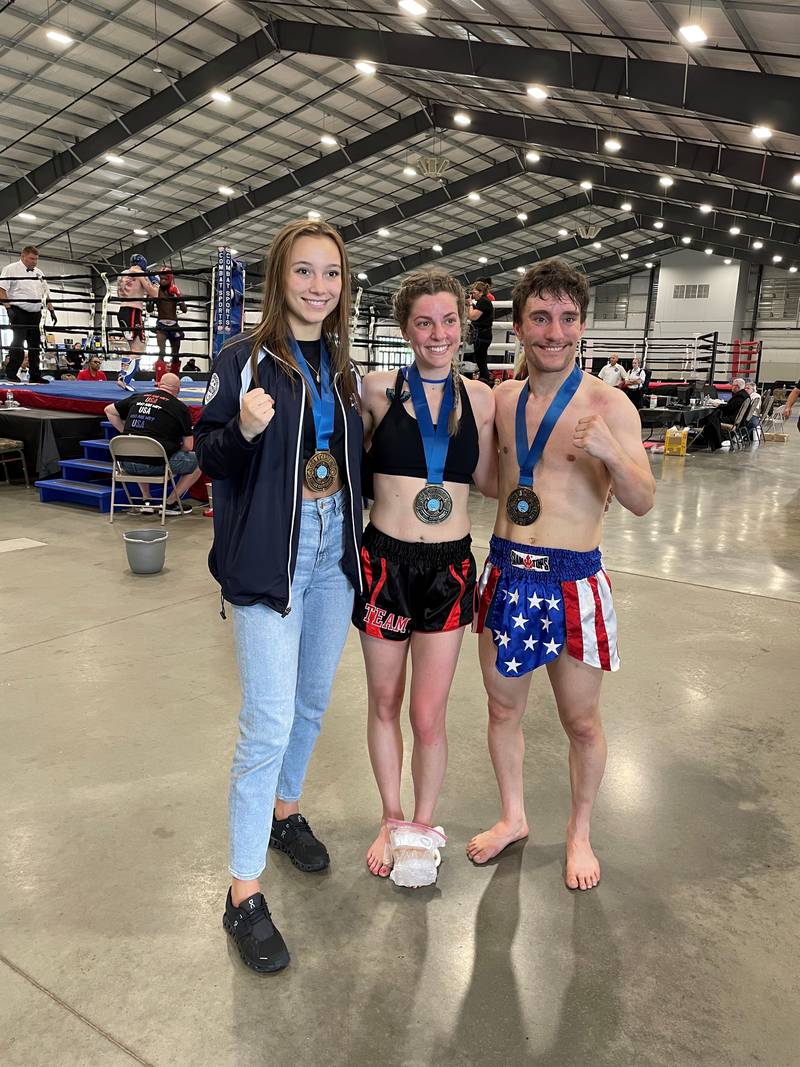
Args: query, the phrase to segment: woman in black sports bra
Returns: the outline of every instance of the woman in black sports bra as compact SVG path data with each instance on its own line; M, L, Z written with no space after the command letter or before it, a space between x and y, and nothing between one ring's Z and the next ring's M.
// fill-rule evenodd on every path
M412 668L410 714L414 738L412 765L415 793L413 821L423 831L430 830L447 763L446 707L465 627L471 621L475 574L468 509L470 480L486 495L498 495L493 392L482 382L461 380L455 365L466 322L465 294L459 282L444 271L426 270L409 274L394 297L394 315L414 353L414 362L403 370L371 373L364 378L362 401L367 460L374 484L374 500L361 551L362 593L355 598L353 621L360 631L368 681L368 747L383 806L380 832L366 855L371 873L386 878L394 867L388 822L404 820L400 797L403 745L399 721L410 650ZM427 881L399 872L391 874L398 884L427 884L435 879L435 869Z

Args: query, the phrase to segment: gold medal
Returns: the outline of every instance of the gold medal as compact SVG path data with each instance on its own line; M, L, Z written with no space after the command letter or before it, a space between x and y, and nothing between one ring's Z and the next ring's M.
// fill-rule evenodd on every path
M541 512L541 504L538 496L531 487L519 486L507 497L506 510L508 518L516 525L525 526L529 525L537 520Z
M315 452L307 462L305 468L305 481L308 488L313 491L320 492L330 489L338 475L338 465L331 452L324 450Z

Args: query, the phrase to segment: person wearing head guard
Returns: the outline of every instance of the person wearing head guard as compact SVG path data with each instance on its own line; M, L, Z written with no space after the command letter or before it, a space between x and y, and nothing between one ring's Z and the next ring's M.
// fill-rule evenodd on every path
M117 311L117 318L129 351L122 354L120 373L116 383L129 391L134 391L132 382L138 369L140 356L145 351L144 300L157 298L159 288L157 276L148 276L148 265L144 256L140 254L131 255L130 267L119 276L117 282L117 295L120 301Z
M160 359L164 360L166 352L166 345L169 340L171 355L170 373L178 374L180 370L180 345L185 336L179 325L177 317L178 310L186 314L187 306L178 287L174 284L174 275L171 267L164 265L159 270L160 281L158 294L154 302L157 316L156 335Z

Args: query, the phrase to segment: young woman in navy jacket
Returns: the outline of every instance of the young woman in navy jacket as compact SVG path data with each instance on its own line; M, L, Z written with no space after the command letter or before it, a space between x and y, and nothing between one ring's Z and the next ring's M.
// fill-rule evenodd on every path
M314 835L299 806L307 766L317 738L348 629L354 590L360 590L361 493L360 478L362 431L355 378L349 358L350 279L346 252L339 234L325 223L301 221L288 224L274 238L268 255L261 320L256 328L225 346L215 364L201 418L195 428L195 445L202 470L213 478L214 539L209 566L232 610L242 698L229 798L231 886L222 920L247 965L260 972L278 971L289 963L287 947L272 920L259 884L269 846L284 851L298 869L314 873L330 865L326 848Z

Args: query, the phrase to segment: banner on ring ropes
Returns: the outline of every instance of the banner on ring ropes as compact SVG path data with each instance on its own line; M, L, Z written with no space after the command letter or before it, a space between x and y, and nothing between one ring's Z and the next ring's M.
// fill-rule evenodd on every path
M245 275L245 265L243 261L233 259L230 249L224 246L219 246L215 274L212 361L216 357L223 344L232 336L241 331L243 322Z

